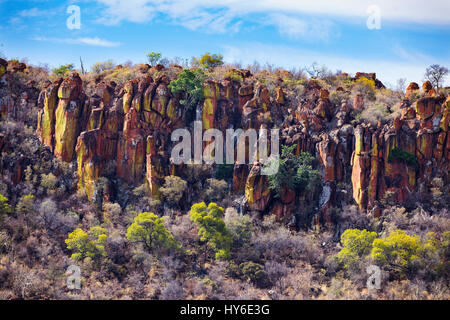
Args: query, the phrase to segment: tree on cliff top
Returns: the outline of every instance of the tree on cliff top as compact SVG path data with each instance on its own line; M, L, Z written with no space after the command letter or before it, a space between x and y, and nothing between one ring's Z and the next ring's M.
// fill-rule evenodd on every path
M159 62L162 58L162 54L160 53L155 52L151 52L147 54L147 58L151 66L154 66L159 63Z
M193 59L193 63L202 67L208 69L220 66L224 64L223 58L223 54L215 54L205 53L202 57Z
M69 72L73 70L74 68L73 64L68 64L64 65L59 66L61 67L55 68L52 71L52 72L59 77L63 77Z
M203 71L199 68L192 70L186 69L180 74L178 79L170 82L169 88L173 94L180 94L181 96L180 104L184 106L188 110L193 110L200 103L203 98L203 82L205 77Z
M443 66L436 64L429 66L426 70L425 75L425 79L430 81L434 88L439 89L445 78L448 74L449 73L449 69Z

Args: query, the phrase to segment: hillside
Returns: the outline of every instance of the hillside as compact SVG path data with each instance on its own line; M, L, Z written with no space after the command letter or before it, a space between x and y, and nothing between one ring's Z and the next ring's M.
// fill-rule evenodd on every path
M387 89L374 73L354 74L323 72L314 77L281 69L226 65L182 67L174 63L163 65L118 65L89 72L69 71L59 78L43 68L0 59L0 195L0 297L4 299L386 299L448 299L450 223L449 219L450 125L450 97L448 88L435 89L428 80L421 86L412 82L404 92ZM172 152L179 141L171 138L176 129L187 129L195 141L194 124L196 120L202 123L202 132L215 128L225 136L227 129L279 129L280 145L279 169L275 175L261 175L264 165L261 161L227 164L174 164ZM81 289L70 290L66 285L66 269L72 265L81 267ZM377 265L382 272L380 290L368 290L366 268Z

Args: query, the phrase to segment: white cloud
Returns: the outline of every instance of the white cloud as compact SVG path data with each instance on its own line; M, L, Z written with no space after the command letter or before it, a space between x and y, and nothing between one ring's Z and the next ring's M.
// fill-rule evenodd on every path
M36 8L33 8L29 9L23 10L19 12L19 16L26 18L29 17L38 17L54 15L56 12L56 10L43 10Z
M333 24L328 20L318 20L316 19L310 20L298 18L293 16L284 14L277 13L270 15L267 24L272 24L276 26L281 34L293 38L302 38L322 40L328 40L331 33L331 29Z
M348 0L342 1L332 0L213 0L96 0L106 7L102 21L109 24L115 24L123 20L135 22L148 22L157 14L165 14L172 18L175 22L183 25L189 22L194 22L194 27L207 26L221 17L226 17L219 25L226 26L235 18L241 19L246 16L253 13L259 13L268 15L282 13L292 15L318 15L342 18L368 18L367 9L370 5L378 5L381 11L382 19L393 21L438 24L450 25L450 1L432 0L425 1L421 0L376 0ZM287 24L294 28L296 22L292 20L281 26L283 31L292 30Z
M103 47L116 47L121 45L121 43L117 42L112 42L107 40L101 39L97 37L93 38L85 37L72 39L70 38L63 39L59 38L36 37L31 40L40 41L62 43L78 45L85 45Z

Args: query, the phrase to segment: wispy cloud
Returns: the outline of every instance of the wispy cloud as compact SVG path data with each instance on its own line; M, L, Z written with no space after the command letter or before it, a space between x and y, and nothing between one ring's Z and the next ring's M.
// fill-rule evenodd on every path
M121 45L121 43L117 42L113 42L96 37L92 38L86 37L71 39L73 38L52 38L40 37L36 37L31 40L49 42L62 43L76 45L85 45L103 47L117 47Z
M29 9L23 10L19 12L19 16L24 18L31 17L35 17L50 16L56 14L56 10L43 10L36 8L33 8Z
M105 7L101 21L108 24L116 24L122 21L128 21L141 23L149 21L157 15L162 14L169 16L174 22L193 28L203 27L208 25L220 31L227 27L235 27L236 23L235 19L241 19L251 14L260 14L264 16L261 22L266 22L267 18L274 14L289 14L287 21L274 20L276 26L280 27L280 32L286 33L290 35L295 34L294 28L297 26L304 29L304 21L293 17L297 15L317 15L341 18L345 17L362 18L368 17L367 8L374 4L373 0L351 0L341 1L331 0L309 1L276 0L150 0L96 0ZM408 22L450 25L450 5L450 1L432 0L425 1L421 0L378 0L374 3L380 7L382 19L400 22Z
M278 29L281 35L287 36L291 38L303 38L321 40L329 40L332 30L333 23L328 20L318 20L304 19L284 14L277 13L270 15L266 23L269 24L275 25Z
M324 40L328 38L330 30L328 21L310 21L291 15L275 13L280 10L268 10L258 7L265 2L246 0L242 1L232 0L219 0L215 1L195 0L190 1L172 0L96 0L106 7L100 20L102 24L113 25L123 21L138 22L148 22L159 15L167 16L173 24L181 25L191 30L200 30L207 33L237 33L244 21L248 19L254 23L261 25L271 25L277 27L281 35L296 38L307 37Z

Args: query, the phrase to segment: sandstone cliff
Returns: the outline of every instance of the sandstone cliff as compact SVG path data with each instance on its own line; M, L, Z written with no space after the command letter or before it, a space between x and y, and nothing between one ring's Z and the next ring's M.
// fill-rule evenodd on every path
M297 153L305 151L316 157L322 172L324 185L320 193L319 206L315 208L317 221L331 222L328 210L344 201L342 184L351 184L353 199L361 209L376 209L388 191L399 202L404 202L411 193L427 191L434 177L440 177L448 184L450 160L450 140L448 136L450 121L450 98L439 96L426 82L422 89L423 97L412 103L408 98L420 88L414 82L409 86L401 106L401 116L376 124L352 120L354 113L364 108L363 98L357 95L353 104L345 102L340 105L330 101L330 93L315 81L308 81L299 103L294 105L285 95L281 78L272 94L267 87L243 76L244 83L231 79L220 81L210 80L204 83L204 99L200 114L204 130L214 128L224 131L228 128L280 128L282 145L296 145ZM77 160L79 186L92 200L95 195L96 182L104 175L106 165L112 166L116 176L131 185L137 186L143 183L147 185L149 194L157 198L164 176L180 173L180 169L170 163L171 133L175 128L190 127L190 119L195 119L183 107L167 87L171 79L164 74L153 78L149 75L127 82L122 88L113 82L99 82L93 95L89 97L83 93L81 79L74 73L65 79L60 79L47 86L41 93L38 133L43 144L47 145L56 156L65 161ZM291 220L297 205L311 204L307 195L300 195L288 189L281 199L272 199L266 177L259 175L260 165L235 164L233 178L233 190L238 194L245 193L248 210L277 214L277 218ZM356 79L363 77L374 78L377 88L384 88L374 74L357 74ZM236 70L247 77L249 72L244 70Z

